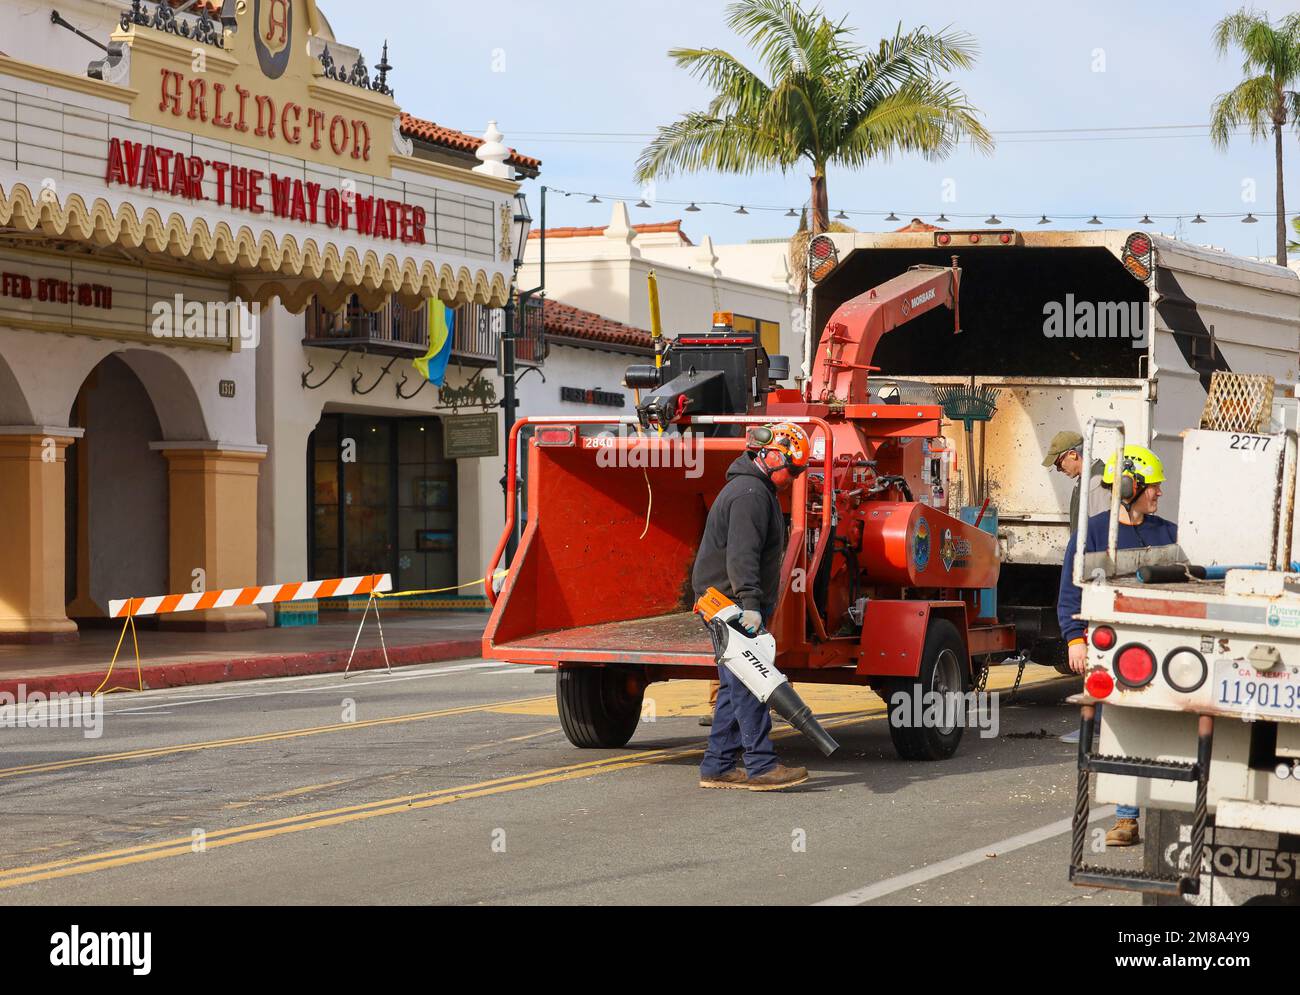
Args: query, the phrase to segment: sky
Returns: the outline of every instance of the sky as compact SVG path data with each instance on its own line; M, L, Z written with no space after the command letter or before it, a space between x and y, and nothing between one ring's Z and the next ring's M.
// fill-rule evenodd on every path
M1096 214L1107 227L1134 227L1145 211L1157 222L1147 227L1245 255L1273 254L1274 171L1272 144L1235 136L1226 152L1214 149L1207 136L1211 102L1242 78L1239 56L1218 57L1211 42L1212 26L1237 3L1184 0L1058 2L915 0L905 4L826 1L823 9L833 18L845 17L859 44L873 45L898 27L960 28L974 36L981 50L975 68L953 75L998 141L990 156L962 147L940 163L909 154L855 171L831 169L828 184L831 213L844 209L858 230L889 230L917 215L930 222L944 211L956 227L979 227L991 211L1013 228L1089 228L1086 218ZM638 5L591 0L484 0L457 4L423 0L319 0L340 41L361 47L373 67L387 39L398 102L409 113L479 136L494 118L508 145L543 160L541 180L525 185L535 219L539 213L539 184L548 185L547 226L604 225L611 215L607 195L627 198L634 223L684 218L687 235L727 243L789 236L796 223L783 212L808 203L808 169L729 176L702 171L656 181L647 210L632 207L643 191L632 179L636 157L658 127L705 106L711 91L667 58L669 48L721 46L757 70L759 61L727 27L723 0L663 0ZM1285 137L1287 208L1300 214L1300 137L1292 130ZM669 201L716 201L748 205L744 216L731 207L707 207L694 214ZM1274 20L1300 9L1300 2L1259 4ZM596 205L556 190L600 194ZM1232 216L1190 225L1196 214ZM1249 211L1261 219L1257 225L1240 222ZM901 222L882 219L893 210Z

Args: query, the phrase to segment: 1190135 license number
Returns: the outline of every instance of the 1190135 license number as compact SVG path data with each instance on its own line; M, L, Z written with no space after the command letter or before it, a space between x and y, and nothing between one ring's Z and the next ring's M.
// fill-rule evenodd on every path
M1215 703L1228 711L1280 717L1300 717L1300 676L1288 669L1280 669L1275 672L1261 672L1245 661L1220 659L1215 661Z

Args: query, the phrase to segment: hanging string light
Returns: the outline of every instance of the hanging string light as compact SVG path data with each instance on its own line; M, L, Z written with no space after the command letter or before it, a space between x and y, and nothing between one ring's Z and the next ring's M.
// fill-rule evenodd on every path
M756 206L716 201L705 201L704 206L727 208L737 215L749 215L755 212L778 212L787 218L799 218L799 211L792 207ZM1276 212L1261 212L1258 216L1250 211L1244 218L1234 212L1211 212L1207 219L1202 212L1196 212L1189 223L1206 224L1213 220L1237 220L1241 223L1250 224L1276 217ZM849 210L841 208L833 217L837 221L849 221L854 216L867 219L877 218L887 223L901 221L900 217L894 209L886 213L878 210ZM1074 221L1090 225L1105 225L1099 213L1058 215L1055 221L1042 212L1035 223L1039 225ZM586 198L585 204L599 204L607 200L632 201L631 197L607 193L603 195L584 191L570 191L548 186L552 193ZM1144 214L1135 223L1141 225L1156 225L1162 219L1181 223L1189 212L1163 214L1154 219L1149 212ZM982 215L974 213L956 213L955 221L942 211L935 219L936 224L960 224L965 218L973 222ZM684 212L700 213L703 209L698 202L663 199L655 202L662 205L681 206ZM1011 213L1007 216L1011 224L1021 220L1027 224L1035 221L1032 214ZM982 220L985 225L1001 225L1005 222L994 212ZM656 206L640 196L634 206L640 209L650 209ZM1121 223L1132 216L1109 211L1107 216ZM910 212L918 217L925 212Z

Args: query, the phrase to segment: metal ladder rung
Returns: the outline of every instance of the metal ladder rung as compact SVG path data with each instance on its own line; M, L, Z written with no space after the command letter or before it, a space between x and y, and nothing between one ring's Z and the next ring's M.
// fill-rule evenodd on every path
M1089 886L1114 889L1137 890L1148 893L1179 897L1186 894L1193 894L1200 889L1192 887L1192 879L1176 875L1153 874L1142 870L1105 868L1088 865L1071 868L1070 881L1077 886Z
M1196 762L1170 761L1156 759L1127 757L1114 755L1095 755L1089 754L1087 758L1087 768L1090 772L1122 775L1150 779L1161 779L1179 781L1198 781L1200 774L1200 767Z

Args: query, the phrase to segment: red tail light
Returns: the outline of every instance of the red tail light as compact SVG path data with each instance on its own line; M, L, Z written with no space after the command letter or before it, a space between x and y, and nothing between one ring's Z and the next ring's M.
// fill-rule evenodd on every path
M1085 680L1085 692L1095 699L1103 699L1109 696L1114 688L1114 681L1110 674L1103 670L1095 670L1090 672Z
M1114 648L1117 640L1115 631L1110 626L1100 626L1092 631L1091 636L1092 645L1097 649L1103 651L1108 651Z
M1151 682L1156 673L1157 665L1154 655L1145 645L1131 643L1120 649L1114 658L1113 669L1117 680L1126 687L1134 689L1144 687Z
M576 427L571 425L559 425L555 426L538 427L535 434L535 441L538 446L574 446L576 442Z

